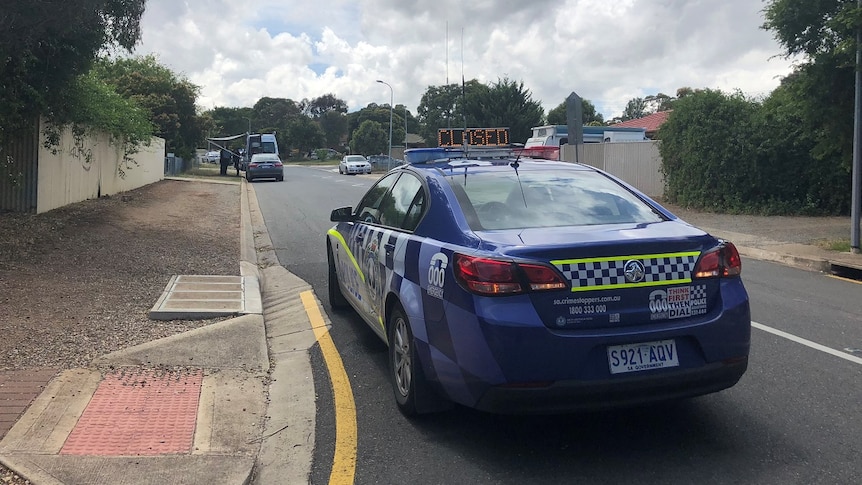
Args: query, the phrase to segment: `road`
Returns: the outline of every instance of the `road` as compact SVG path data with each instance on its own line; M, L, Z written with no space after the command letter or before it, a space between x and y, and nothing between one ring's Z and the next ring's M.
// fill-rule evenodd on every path
M748 372L737 386L723 392L677 403L634 409L551 417L494 416L459 408L446 413L408 420L397 411L386 375L386 348L354 313L332 313L326 297L326 262L324 234L331 225L328 212L335 207L355 204L374 180L338 175L337 170L287 166L285 183L256 182L254 188L281 265L311 284L332 321L331 333L350 380L356 408L358 432L355 484L421 483L534 484L565 483L694 483L841 484L862 483L862 352L849 360L824 352L818 344L845 356L862 347L862 289L859 283L754 260L744 260L743 277L750 295L753 321L751 361ZM335 444L335 421L327 370L317 350L312 356L318 400L315 461L312 484L329 483Z

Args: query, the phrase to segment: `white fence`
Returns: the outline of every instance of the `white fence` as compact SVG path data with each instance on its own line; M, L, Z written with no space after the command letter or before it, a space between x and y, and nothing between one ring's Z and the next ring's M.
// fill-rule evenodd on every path
M109 135L103 134L85 137L82 144L77 145L69 129L62 133L59 145L52 150L40 145L38 155L38 172L36 213L42 213L69 204L108 195L112 195L144 186L164 179L165 140L154 136L150 145L142 147L139 152L131 156L132 162L123 161L123 146L112 144Z
M598 168L618 177L651 197L662 197L664 188L664 179L660 172L661 164L661 159L658 148L658 141L643 142L595 143L581 145L576 154L574 145L563 145L561 152L561 159L570 162L578 162Z

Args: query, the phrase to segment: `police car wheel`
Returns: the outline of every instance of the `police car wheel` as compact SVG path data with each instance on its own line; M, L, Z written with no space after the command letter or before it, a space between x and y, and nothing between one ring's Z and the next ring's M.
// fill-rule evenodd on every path
M424 380L416 357L413 336L408 319L400 306L396 306L393 310L389 322L389 349L390 373L397 404L401 412L407 416L417 415L421 406L417 398L417 388L422 396L427 385Z
M337 273L331 249L328 248L327 252L329 269L328 274L328 294L330 305L334 310L341 310L349 307L349 303L345 297L338 282Z

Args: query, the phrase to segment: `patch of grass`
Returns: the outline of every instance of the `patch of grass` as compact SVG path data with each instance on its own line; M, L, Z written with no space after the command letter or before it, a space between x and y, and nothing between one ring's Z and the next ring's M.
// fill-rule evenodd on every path
M218 180L228 182L240 183L241 177L236 176L236 171L232 166L228 168L227 175L220 175L220 167L217 165L200 165L186 171L183 173L176 176L185 178Z
M849 239L839 239L835 240L820 240L816 242L817 246L827 250L838 252L850 252L851 248L851 244Z

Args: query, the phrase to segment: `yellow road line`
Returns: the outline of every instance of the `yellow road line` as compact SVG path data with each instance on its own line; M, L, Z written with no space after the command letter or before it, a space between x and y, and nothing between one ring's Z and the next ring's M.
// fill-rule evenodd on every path
M328 369L332 386L336 423L336 432L335 449L329 483L333 485L346 485L353 484L355 475L357 446L357 434L356 411L351 386L339 354L329 333L318 304L311 291L305 291L300 295Z

